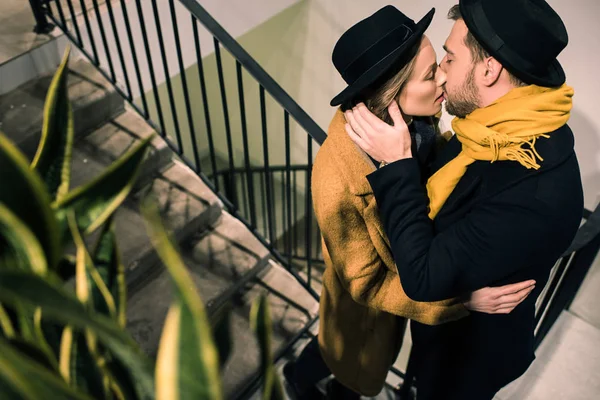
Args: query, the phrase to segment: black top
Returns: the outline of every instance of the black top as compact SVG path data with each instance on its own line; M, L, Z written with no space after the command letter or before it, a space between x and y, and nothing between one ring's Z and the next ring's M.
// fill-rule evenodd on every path
M368 179L373 189L402 283L403 288L408 296L417 301L435 301L459 296L487 286L498 286L530 279L537 280L536 289L510 315L473 313L460 321L438 326L428 326L412 322L414 348L426 362L417 370L419 382L450 377L446 383L451 386L465 379L473 379L501 387L522 374L534 358L533 346L535 302L548 279L551 268L571 242L581 222L583 206L583 194L578 163L573 149L574 141L571 131L567 125L550 134L551 138L537 140L536 148L544 160L539 170L529 170L514 161L487 162L478 160L470 166L434 220L428 219L428 197L423 185L419 163L414 158L397 161L369 175ZM432 164L433 173L457 155L461 149L461 143L454 136Z

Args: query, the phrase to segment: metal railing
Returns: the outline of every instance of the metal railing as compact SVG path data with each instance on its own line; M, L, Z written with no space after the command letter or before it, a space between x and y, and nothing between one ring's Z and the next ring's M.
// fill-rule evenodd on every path
M319 299L314 287L314 264L323 265L320 236L311 205L310 187L314 145L321 145L327 135L259 64L194 0L168 0L168 16L160 13L156 0L106 1L103 18L98 0L93 0L89 11L84 0L30 0L36 21L36 31L47 32L52 26L48 19L62 30L70 40L131 105L164 139L189 167L218 195L232 215L244 223L276 260L286 267L313 297ZM586 222L580 229L573 245L553 269L549 280L538 301L536 315L536 347L542 341L562 311L568 308L600 248L600 208L585 214ZM177 2L185 7L192 32L194 60L197 70L194 77L186 69L180 33L183 24L176 11ZM206 60L213 57L203 53L200 36L210 34L214 55L216 95L210 96ZM250 132L248 77L258 86L258 93L251 104L258 104L259 127ZM413 383L410 363L406 373L392 368L407 383L398 391L405 396ZM177 69L170 69L165 33L172 35ZM193 112L191 90L196 83L202 105L197 113ZM274 111L281 116L280 125L273 128L267 119ZM283 145L275 149L269 142L273 136L283 137ZM292 142L305 144L305 150L298 158L298 151L292 152ZM225 53L236 68L234 74L227 75ZM217 155L217 139L225 138L225 150ZM292 123L296 124L301 140L292 140ZM306 333L316 320L312 320L297 336L294 341ZM293 341L277 354L277 359L293 346ZM270 157L283 153L283 161L274 162ZM222 117L217 121L214 117L214 109L219 107ZM159 87L159 74L164 74L165 86ZM233 109L238 112L239 126L235 126ZM275 107L266 106L268 97L275 101ZM251 151L251 144L259 141L259 145ZM262 153L262 157L254 157L254 153ZM231 91L231 79L236 90ZM238 106L232 108L233 98ZM241 150L235 148L241 141ZM151 32L156 41L150 40ZM179 76L178 82L171 75ZM176 94L181 93L182 101Z
M301 185L291 181L298 178L298 170L310 171L313 158L313 146L321 144L327 135L270 75L195 0L108 1L102 6L95 0L91 0L91 9L87 10L85 0L64 0L31 0L36 18L40 15L53 21L129 103L165 140L182 159L221 199L231 214L243 222L270 251L275 259L283 264L314 297L319 297L311 285L313 259L308 258L306 278L300 277L291 262L298 257L296 247L276 245L276 237L296 226L299 219L313 214L310 196L310 174L304 172ZM187 8L194 38L186 36L186 40L194 42L195 57L193 63L198 67L194 83L185 65L180 32L183 26L177 3ZM206 75L208 54L203 54L201 35L211 35L218 87L218 94L210 97ZM260 125L252 133L249 128L248 89L244 79L253 79L258 87L258 98L251 101L259 106ZM305 139L306 151L298 163L298 152L292 153L292 122ZM280 186L286 199L282 204L273 204L277 190L272 179L275 172L281 172L286 183ZM250 142L262 141L262 160L252 159ZM166 37L173 42L177 68L173 69L167 53ZM202 106L194 113L191 96L192 89L200 93ZM270 157L275 153L285 154L285 164L273 167ZM281 126L275 127L268 120L268 113L281 113ZM255 200L259 190L266 201L266 211L261 213ZM275 148L270 142L273 136L284 137L284 148ZM312 237L319 233L315 225L306 223L306 236ZM285 218L278 223L274 210L275 206L285 208ZM217 128L214 116L214 108L220 108L222 113L221 126ZM228 75L225 71L227 61L235 64L235 77ZM305 240L306 252L312 253L311 247L319 246L320 241ZM215 142L225 138L225 149L218 156ZM232 109L239 111L240 126L233 126ZM235 106L228 83L237 87ZM301 196L291 197L292 186L294 191L302 190ZM233 180L242 177L243 191ZM224 166L216 165L220 155L224 162ZM168 1L168 10L158 10ZM165 80L160 86L159 73ZM266 104L270 98L277 104ZM242 146L235 146L233 142L242 142ZM225 60L224 53L228 53L230 60Z

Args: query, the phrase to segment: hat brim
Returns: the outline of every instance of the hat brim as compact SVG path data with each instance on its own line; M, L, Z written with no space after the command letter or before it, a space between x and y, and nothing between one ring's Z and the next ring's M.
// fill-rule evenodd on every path
M353 98L383 75L405 55L406 50L412 48L420 40L432 21L436 8L432 8L416 25L416 29L403 45L398 48L374 65L364 73L350 85L332 99L330 103L331 106L337 106Z
M459 2L462 17L469 31L488 53L499 61L507 70L527 84L533 84L545 87L558 87L565 83L566 77L563 67L557 59L552 62L545 70L536 74L532 74L528 72L515 67L510 58L503 50L493 51L486 38L481 35L477 21L473 18L473 14L472 10L476 7L480 7L481 0L462 0Z

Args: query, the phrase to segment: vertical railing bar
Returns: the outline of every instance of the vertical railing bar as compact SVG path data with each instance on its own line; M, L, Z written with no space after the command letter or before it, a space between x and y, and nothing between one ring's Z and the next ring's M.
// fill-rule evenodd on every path
M276 210L276 198L275 177L275 173L269 167L269 177L271 200L271 205L269 215L272 221L272 229L274 234L272 242L272 246L276 248L278 240L278 236Z
M112 60L112 56L110 52L108 43L105 31L104 26L100 12L98 2L97 0L92 0L100 32L108 63L112 81L116 83L116 77ZM100 60L98 60L98 61L100 65Z
M189 126L193 150L194 157L197 167L196 171L201 173L201 166L194 123L188 86L187 83L187 78L181 50L181 43L180 39L175 6L173 0L169 0L171 14L178 61L186 108L187 117Z
M259 171L260 175L261 197L262 208L263 220L263 236L267 236L268 229L267 228L268 225L267 222L266 197L265 196L265 177L266 175L265 170Z
M286 237L287 235L286 248L288 264L289 268L292 268L292 210L291 187L291 156L290 123L289 113L284 109L284 120L285 142L285 156L286 160L285 163L287 198L287 230Z
M124 0L120 0L122 10L130 48L136 74L138 84L142 101L144 112L143 114L146 119L149 119L150 115L145 92L141 75L141 71L139 65L139 61L137 55L136 49L130 24L129 17L126 5ZM132 98L131 101L133 104L133 94L131 94Z
M280 236L281 240L278 243L280 251L283 253L285 252L287 247L286 244L286 234L287 236L286 223L287 220L286 215L286 201L285 196L286 190L285 192L286 187L285 182L285 171L283 170L279 172L281 172L281 179L280 183L281 189L281 209L282 213L281 215L282 231Z
M165 127L160 98L157 85L156 80L148 39L145 21L141 4L141 0L136 0L136 5L142 34L150 76L152 85L153 92L155 97L157 111L159 118L159 122L161 130L160 134L163 136L167 135Z
M292 253L294 256L298 256L298 231L297 233L298 225L298 217L297 202L298 204L297 198L298 194L297 193L297 170L294 170L292 188L293 186L293 211L294 219L293 217L294 224L293 235L294 243L294 247Z
M245 104L242 68L241 64L236 60L236 65L238 88L240 107L240 113L242 134L244 153L244 161L248 185L248 192L250 200L250 217L251 225L255 228L257 223L256 218L256 212L254 200L254 184L252 178L249 149Z
M83 15L86 28L88 32L88 35L92 49L93 54L96 67L100 65L100 62L95 41L93 32L87 11L87 8L85 4L84 0L80 0L81 11Z
M172 88L172 84L168 66L168 61L165 48L160 19L156 2L156 0L151 0L157 34L165 78L172 117L174 125L175 134L177 139L178 147L178 154L183 154L183 145L177 111Z
M250 213L249 208L248 202L249 203L248 187L247 182L247 178L245 174L241 173L236 173L236 177L237 176L239 175L241 184L240 187L241 187L242 199L244 210L244 215L247 220ZM253 228L254 230L254 224L250 223ZM237 183L237 178L236 181Z
M47 0L29 0L30 6L32 10L36 24L34 27L33 32L37 34L48 34L53 30L54 26L47 20L49 15L50 19L55 19L53 13L51 6Z
M62 25L64 30L67 31L68 31L68 29L62 6L62 5L59 0L57 1L55 1L61 24Z
M215 37L213 41L215 49L216 61L218 72L218 76L221 93L222 104L227 142L228 156L229 168L231 172L234 168L233 153L233 147L231 133L229 116L227 99L225 85L224 76L222 66L222 61L221 56L220 45L219 41ZM235 204L236 208L239 205Z
M77 39L78 43L79 41L79 46L83 48L84 46L79 28L77 22L76 15L73 7L72 0L67 0L67 4L71 15L71 20L74 26ZM57 4L61 3L57 0ZM66 25L65 28L66 30Z
M210 159L213 177L217 173L215 149L214 144L209 109L207 93L202 59L201 54L200 42L196 18L192 14L192 23L194 36L196 55L199 79L203 102L203 107L205 119L205 125L206 125ZM218 179L215 179L215 186L217 193L219 190Z
M265 173L266 191L267 191L266 196L268 219L268 232L271 245L274 246L274 235L275 235L273 227L274 222L272 214L273 209L272 200L272 192L270 171L269 164L269 157L268 140L267 121L266 108L265 91L264 87L260 85L260 100L263 147L263 153Z
M308 286L311 286L312 274L312 245L311 241L312 219L312 200L310 195L311 191L311 182L312 160L312 136L307 135L308 140L307 145L307 168L306 177L305 198L306 210L305 214L306 228L306 249L305 253L307 257L307 282Z
M54 13L51 6L50 0L44 0L45 6L47 7L45 7L51 19L56 20L56 18L54 15ZM30 4L33 3L37 2L39 0L30 0ZM38 11L34 10L34 17L37 12Z
M122 50L121 41L118 33L116 21L115 19L112 5L111 0L108 0L106 3L111 24L114 38L117 49L118 55L126 86L129 95L128 97L129 101L133 101L133 96L127 69L126 67L124 55Z

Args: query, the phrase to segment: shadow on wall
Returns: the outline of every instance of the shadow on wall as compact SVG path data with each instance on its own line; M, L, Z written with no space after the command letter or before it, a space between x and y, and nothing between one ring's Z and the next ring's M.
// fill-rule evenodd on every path
M306 7L304 1L285 10L237 39L241 44L293 98L297 98L301 84L302 58L290 60L291 49L303 48L303 35L299 34L306 31ZM238 88L239 83L235 60L226 49L220 48L228 118L225 117L216 55L212 46L202 49L202 62L206 85L210 126L217 159L224 161L216 164L218 169L228 166L230 158L235 167L243 167L245 162L240 92ZM193 161L194 155L190 125L188 121L181 74L171 80L177 119L173 118L167 83L160 85L158 90L165 128L176 143L176 131L180 132L184 155ZM263 129L259 85L244 69L242 74L246 129L248 137L250 161L252 166L263 166L264 159ZM185 71L193 118L192 123L202 169L208 175L213 175L209 161L208 128L204 110L204 100L201 89L198 65L194 65ZM285 138L284 111L267 93L265 97L269 165L285 165ZM290 119L291 164L307 165L307 135L294 121ZM153 91L146 92L152 119L156 122L160 120ZM313 156L319 146L313 143ZM228 143L228 130L231 135L231 144ZM140 98L135 103L142 103Z

